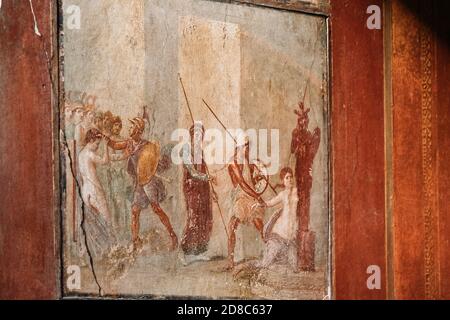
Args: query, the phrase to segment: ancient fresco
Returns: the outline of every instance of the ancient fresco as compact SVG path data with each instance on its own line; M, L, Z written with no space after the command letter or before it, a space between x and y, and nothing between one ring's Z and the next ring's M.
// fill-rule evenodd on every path
M64 104L61 109L62 125L61 144L63 173L63 254L65 295L142 296L226 298L322 299L329 295L329 238L330 214L329 210L328 71L327 20L320 16L257 6L190 0L109 1L65 0L63 4L64 21L69 22L75 12L80 13L78 27L63 23L64 83Z

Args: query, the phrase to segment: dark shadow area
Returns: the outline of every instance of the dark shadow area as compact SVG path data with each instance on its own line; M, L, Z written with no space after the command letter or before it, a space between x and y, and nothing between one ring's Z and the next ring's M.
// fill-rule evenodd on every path
M440 0L402 0L403 5L411 12L425 25L430 27L435 35L439 43L450 49L450 20L448 16L450 12L450 1Z

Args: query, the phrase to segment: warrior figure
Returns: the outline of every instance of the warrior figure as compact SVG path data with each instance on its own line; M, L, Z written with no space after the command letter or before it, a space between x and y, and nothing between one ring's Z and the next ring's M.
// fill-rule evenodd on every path
M129 121L132 123L129 131L130 139L123 141L115 141L108 137L108 147L117 150L124 150L128 159L127 171L132 178L135 186L132 207L132 218L131 229L133 245L135 250L142 246L142 241L139 236L139 230L140 224L139 220L141 211L150 205L154 213L158 215L159 219L166 228L171 238L171 250L175 250L178 245L178 239L174 231L168 216L160 206L160 204L166 197L166 189L161 179L155 175L159 161L160 155L160 149L159 144L145 140L141 137L145 129L145 121L141 118L137 117Z
M256 205L259 203L264 203L259 194L255 191L257 182L254 174L257 169L255 165L250 163L249 154L249 141L247 137L243 146L237 146L232 163L228 167L228 171L234 187L234 196L232 216L229 222L228 227L229 236L228 237L228 249L229 269L234 268L234 252L236 240L235 231L241 223L246 224L253 224L263 237L264 221L263 223L264 209Z

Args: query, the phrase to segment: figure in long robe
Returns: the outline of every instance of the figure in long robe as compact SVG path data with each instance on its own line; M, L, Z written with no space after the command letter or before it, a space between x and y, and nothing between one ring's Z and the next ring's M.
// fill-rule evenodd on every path
M186 203L187 218L181 242L181 247L184 254L183 261L185 265L195 261L205 261L210 259L204 255L208 248L208 244L210 239L213 223L212 202L212 194L209 182L214 181L214 177L208 175L205 161L203 157L202 142L203 144L204 128L200 123L197 123L190 128L191 144L187 144L183 147L182 154L184 170L183 181L183 190Z

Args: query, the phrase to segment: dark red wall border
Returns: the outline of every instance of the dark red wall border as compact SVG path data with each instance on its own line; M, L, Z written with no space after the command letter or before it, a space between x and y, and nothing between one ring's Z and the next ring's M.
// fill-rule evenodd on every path
M439 179L438 188L439 232L439 241L440 245L439 258L440 263L439 267L440 281L440 298L450 300L450 127L450 55L450 24L448 21L448 12L450 12L450 3L447 1L440 1L436 19L437 23L436 27L440 41L437 47L437 53L436 57L439 70L437 77L437 94L436 98L438 115L437 120L438 142L439 148L437 157L438 161L438 175Z
M421 110L421 100L420 25L417 20L400 1L394 1L392 6L393 24L393 136L394 199L393 203L394 213L394 223L395 255L394 264L396 289L395 294L397 298L425 298L425 288L424 275L424 240L422 207L423 203L422 194L422 161Z
M365 26L369 15L365 12L370 5L377 5L382 9L382 1L351 0L332 0L331 7L332 108L331 106L332 132L333 210L334 220L334 290L336 299L385 299L387 294L386 285L385 197L384 92L383 30L370 30ZM377 265L381 268L382 290L369 290L366 285L369 276L366 272L369 265Z
M29 1L12 0L4 1L0 10L0 105L2 118L0 120L0 299L49 299L59 297L57 280L59 256L55 212L55 205L53 153L53 136L52 119L53 115L52 102L52 89L46 53L51 60L52 50L52 15L50 0L33 1L34 10L41 38L34 33L34 22Z
M449 1L431 0L416 0L404 1L394 0L392 8L393 20L393 82L393 162L394 184L393 204L394 214L394 257L395 297L399 299L448 299L450 295L450 199L450 99L449 95L450 81L450 26L447 15L450 10Z

